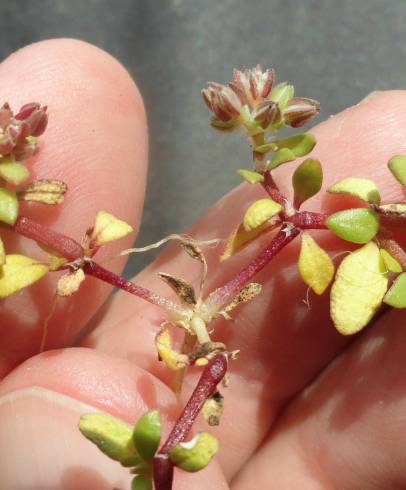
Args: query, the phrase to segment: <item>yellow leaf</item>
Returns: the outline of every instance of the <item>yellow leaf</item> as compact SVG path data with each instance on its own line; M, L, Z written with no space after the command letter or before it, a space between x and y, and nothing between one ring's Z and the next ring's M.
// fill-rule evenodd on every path
M272 226L268 221L262 225L250 231L246 231L242 224L228 237L224 251L220 258L220 262L222 262L229 258L249 244L252 241L267 231L272 230Z
M92 234L92 240L94 244L99 246L118 239L122 238L132 232L133 228L127 223L115 217L111 214L104 211L99 211L96 216L95 223Z
M343 260L338 268L335 281L332 287L330 304L331 316L338 331L344 335L351 335L363 329L369 322L381 304L388 286L387 271L378 247L374 242L370 242L352 253Z
M26 256L11 254L13 255L6 255L6 260L4 265L2 266L0 274L0 297L4 298L32 284L42 278L49 270L48 266L40 263Z
M380 249L380 252L383 260L385 264L386 268L392 272L399 273L403 271L402 267L399 263L388 251L384 249Z
M334 265L328 254L320 247L308 233L303 233L302 237L301 248L298 266L300 274L303 280L316 294L321 295L327 288L334 276Z
M265 223L274 216L281 212L283 208L282 206L271 199L264 198L256 201L250 205L246 212L244 216L243 223L244 227L246 231L250 231L257 228Z
M172 343L170 334L168 330L164 329L157 335L156 340L156 345L160 359L172 370L176 370L184 368L188 363L188 356L184 354L180 354L172 348Z

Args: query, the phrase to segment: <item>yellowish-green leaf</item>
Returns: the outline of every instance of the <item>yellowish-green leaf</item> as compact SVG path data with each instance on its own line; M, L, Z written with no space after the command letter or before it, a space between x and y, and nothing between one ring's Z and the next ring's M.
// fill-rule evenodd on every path
M133 229L129 224L115 217L110 213L103 211L99 211L96 216L95 223L92 234L92 242L98 246L103 245L109 242L117 240L124 237L129 234L132 233Z
M251 231L259 227L265 223L283 210L282 206L271 199L263 198L252 203L247 210L244 216L243 221L243 225L246 231Z
M294 190L294 203L296 208L299 208L301 204L318 193L322 187L323 177L323 173L321 164L317 159L308 158L299 165L292 176L292 182Z
M180 353L176 351L172 348L172 341L170 333L167 329L162 329L158 334L156 338L156 345L159 357L171 370L178 370L183 368L188 365L188 356Z
M25 181L30 175L28 170L26 166L22 163L10 160L2 160L0 163L0 177L4 179L5 181L13 184L18 185Z
M288 148L282 148L275 152L274 154L271 161L268 166L268 170L272 170L285 163L290 162L296 159L295 153L290 149Z
M251 184L255 184L261 182L263 182L264 178L265 177L261 174L252 170L242 169L241 169L237 171L238 176L239 175L249 183Z
M0 188L0 221L4 222L10 225L14 224L18 216L19 206L17 196L15 191L8 189L4 188Z
M175 465L188 472L195 472L204 469L209 463L218 450L219 446L217 439L209 433L202 432L196 436L190 441L178 444L177 446L170 451L170 458Z
M250 231L246 231L242 223L228 238L224 250L224 251L220 258L220 263L226 260L242 249L250 243L256 238L270 230L272 226L268 221L262 225Z
M370 242L346 257L341 263L337 271L336 278L332 287L330 307L331 316L338 331L344 335L351 335L363 329L369 322L383 301L388 285L387 270L378 247L374 242Z
M396 179L404 186L406 186L406 156L400 155L398 155L391 158L388 163L388 166L390 170Z
M308 233L302 233L301 249L298 264L300 274L303 280L316 294L321 295L329 285L334 275L334 265L328 254L322 249Z
M152 482L152 478L153 477L149 476L136 475L133 479L132 481L132 485L131 490L151 490L153 489Z
M134 466L141 462L134 446L132 436L133 430L131 426L118 418L102 413L88 413L81 417L79 423L79 429L82 434L96 445L101 451L112 459L118 461L124 466Z
M49 271L49 267L34 260L28 257L20 255L6 255L6 260L0 271L0 298L4 298L34 283L40 279Z
M387 304L393 307L398 308L406 308L406 273L401 273L396 279L388 291L383 301Z
M329 188L327 192L334 194L343 194L355 196L365 201L370 203L379 205L381 199L379 191L376 185L372 180L361 178L347 178L339 181Z
M264 154L270 151L276 151L278 148L274 142L269 142L255 147L255 152L259 153Z
M284 109L289 101L294 95L294 86L287 83L287 82L283 82L276 85L272 90L270 96L270 100L278 103L280 110Z
M371 209L363 208L356 208L337 212L329 217L325 222L327 227L334 233L342 239L355 243L361 244L366 243L373 239L379 229L379 220L377 215Z
M138 453L144 460L148 462L152 460L158 448L161 438L161 420L159 410L150 410L140 418L134 428L133 435L133 442Z
M383 260L387 269L392 272L397 273L399 273L403 271L402 267L399 263L388 251L384 249L380 249L380 252Z
M316 138L310 133L301 133L284 139L278 140L273 141L273 144L278 148L276 149L286 148L290 149L294 153L295 157L299 157L304 156L311 152L316 144Z

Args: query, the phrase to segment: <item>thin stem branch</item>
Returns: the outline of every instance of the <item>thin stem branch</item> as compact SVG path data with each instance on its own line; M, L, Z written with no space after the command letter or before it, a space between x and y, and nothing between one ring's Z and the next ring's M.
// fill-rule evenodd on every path
M173 466L169 456L170 451L187 437L194 423L206 400L212 396L217 390L217 386L225 376L228 366L228 362L227 357L223 354L219 354L212 358L204 369L197 385L163 446L159 452L154 458L153 462L154 472L154 482L156 490L171 490L173 478Z
M84 250L82 246L73 239L55 231L27 217L20 216L12 228L16 233L36 241L42 245L53 249L65 258L72 261L73 260L84 258Z
M262 183L262 185L265 190L271 198L272 199L276 202L284 206L286 204L287 200L284 196L279 189L272 176L270 171L266 171L264 174L264 180Z
M132 282L123 278L116 274L104 268L95 262L91 260L85 262L83 269L86 274L97 278L116 287L145 300L152 304L159 306L171 311L181 313L180 307L169 299Z
M302 211L291 216L286 219L295 226L302 229L327 229L325 222L328 216L326 214L306 211Z
M260 271L287 245L300 233L299 228L289 224L285 224L279 231L269 244L265 247L259 255L255 258L232 279L209 295L207 302L213 304L220 306L224 304L228 299L233 297Z

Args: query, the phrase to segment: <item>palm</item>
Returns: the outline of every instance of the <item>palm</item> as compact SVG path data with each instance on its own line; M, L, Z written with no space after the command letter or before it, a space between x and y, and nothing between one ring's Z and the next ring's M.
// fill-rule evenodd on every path
M262 295L234 312L235 322L217 324L215 338L242 352L232 367L230 388L223 389L227 405L221 427L211 430L220 438L221 450L217 460L199 475L178 474L177 488L206 488L351 489L404 488L401 406L404 380L400 366L403 359L402 313L396 310L381 316L374 326L356 338L340 337L329 322L328 297L310 297L310 309L303 302L307 293L296 272L297 246L291 245L255 279L264 284ZM80 342L84 348L67 348L33 357L12 371L0 386L0 425L0 450L9 457L0 462L2 489L75 489L128 487L128 472L107 459L79 435L76 426L79 415L88 409L77 402L82 402L134 422L148 407L157 406L168 416L165 427L169 428L180 406L166 385L168 373L157 362L153 339L164 313L120 292L92 319L92 332ZM48 65L31 68L38 79L51 80L34 87L20 82L21 92L51 105L51 125L45 148L35 165L36 173L64 177L67 171L74 196L51 225L61 228L78 238L108 196L114 213L137 224L140 218L145 157L145 124L139 99L129 78L115 62L94 48L71 41L53 41L31 47L5 62L0 69L11 102L15 97L15 82L29 59L46 57L65 69L46 76ZM346 176L379 175L381 189L388 200L400 197L382 168L385 161L405 146L401 130L406 115L402 110L403 92L380 94L316 128L319 143L314 153L325 163L327 183ZM3 374L37 351L45 314L52 298L52 285L44 283L5 304L2 323L9 325L1 341L1 369ZM108 291L89 279L86 288L69 302L60 306L50 325L47 347L62 347L100 307ZM258 190L246 187L225 197L222 206L214 207L193 229L193 235L203 238L222 237L240 221L243 210ZM198 276L188 257L171 247L136 280L154 291L169 293L154 272L171 272L193 282ZM102 97L104 105L91 113L82 113L76 142L61 153L60 136L69 132L83 105L83 98L73 98L67 108L66 95L74 82L83 84L82 97L89 102ZM217 251L209 250L210 279L207 284L207 292L241 268L258 244L217 268ZM119 183L117 168L100 173L100 158L110 159L100 141L111 129L105 127L106 116L122 141L113 159L121 165ZM125 99L133 102L134 110L128 111L113 94L112 71ZM330 251L343 251L343 243L323 236L319 238ZM97 72L97 77L72 62L72 53ZM334 202L311 200L311 209L329 208ZM84 139L89 126L98 128L98 140ZM187 377L186 392L194 385L197 372ZM289 169L279 172L281 182L289 183ZM34 305L31 297L40 298Z

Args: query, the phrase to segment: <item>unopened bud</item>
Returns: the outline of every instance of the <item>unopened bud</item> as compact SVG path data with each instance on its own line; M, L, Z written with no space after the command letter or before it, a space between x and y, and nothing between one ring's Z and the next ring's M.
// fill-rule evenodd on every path
M265 129L270 125L280 120L281 114L278 104L272 101L265 101L260 104L256 108L253 113L253 116L256 122L260 123L261 127Z
M283 113L285 123L293 127L301 127L309 121L314 117L320 112L320 105L318 101L310 98L294 97L288 103L287 107Z
M222 121L226 122L240 115L241 103L239 99L232 89L224 85L212 82L209 82L207 88L202 91L202 95L205 102L211 111L212 110L216 117Z

